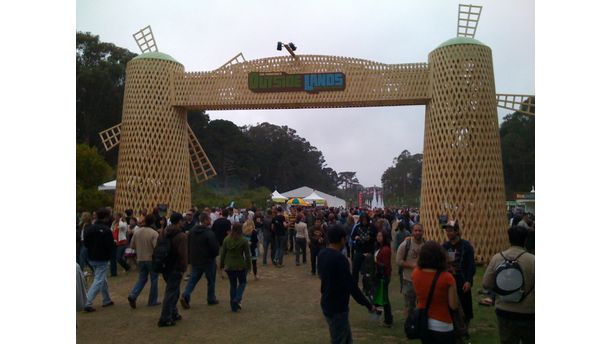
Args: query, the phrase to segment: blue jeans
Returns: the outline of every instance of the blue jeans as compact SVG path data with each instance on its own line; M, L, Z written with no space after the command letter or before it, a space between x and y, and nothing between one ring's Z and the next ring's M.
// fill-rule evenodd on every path
M247 282L246 275L246 270L240 270L236 271L226 270L229 279L230 287L230 304L232 311L236 311L236 304L241 302Z
M263 243L263 264L265 265L267 264L268 250L269 246L271 246L272 242L271 238L267 238L267 240L264 236ZM273 253L272 255L272 260L274 260ZM272 254L273 252L273 250L271 250Z
M182 278L182 272L178 271L172 271L170 272L164 272L163 277L166 283L166 287L162 306L162 310L159 321L163 322L172 320L172 319L177 317L179 313L178 314L177 304L179 299L180 289L180 285Z
M87 293L87 300L85 306L87 307L91 307L95 298L100 291L103 297L103 305L110 303L112 301L109 294L108 290L108 286L106 276L109 266L109 261L89 261L89 264L93 267L94 271L94 280L90 288Z
M275 248L276 250L275 255L275 259L278 264L282 265L283 261L283 258L285 251L287 243L287 235L281 236L276 235L276 243Z
M145 286L150 274L151 283L149 292L149 296L148 305L156 305L158 298L158 274L153 270L152 261L142 261L138 262L139 272L138 279L132 290L129 295L130 299L136 300Z
M191 276L183 293L182 296L187 302L190 302L190 297L195 287L203 275L205 275L207 282L207 303L217 301L215 294L216 271L217 269L215 259L202 266L192 266L192 271Z
M82 244L80 248L79 266L80 265L84 273L85 269L86 264L93 272L93 267L90 265L87 256L88 258L88 251L86 247Z
M331 344L349 344L353 343L351 330L349 320L349 312L335 314L332 316L325 316L329 328L331 339Z

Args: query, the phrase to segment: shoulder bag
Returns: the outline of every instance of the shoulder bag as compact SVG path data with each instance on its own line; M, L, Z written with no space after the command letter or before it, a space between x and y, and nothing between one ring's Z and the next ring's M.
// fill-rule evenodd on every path
M428 328L428 311L431 304L436 283L441 272L442 271L437 271L432 283L427 300L425 309L420 309L416 307L412 309L409 315L404 324L404 330L407 338L412 339L420 339L424 338L427 332Z

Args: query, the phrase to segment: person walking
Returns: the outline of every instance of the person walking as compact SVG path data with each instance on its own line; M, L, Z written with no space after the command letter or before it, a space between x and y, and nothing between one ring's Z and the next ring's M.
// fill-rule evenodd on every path
M374 253L376 238L376 229L374 225L370 223L370 217L366 214L362 214L359 219L359 224L352 233L351 238L354 242L353 246L354 250L352 265L352 276L356 283L358 282L361 269L367 255L370 255ZM363 288L366 289L367 285L363 285Z
M123 214L119 212L115 212L113 216L114 216L114 220L112 224L112 233L115 245L111 258L111 263L110 268L112 277L117 277L117 263L119 263L124 269L127 273L130 269L130 267L124 257L125 250L127 247L127 240L128 224L124 220Z
M307 226L305 222L303 222L303 215L297 214L295 222L295 246L296 266L300 265L299 259L300 253L302 256L302 263L306 265L306 246L308 241L308 231Z
M346 234L340 226L332 226L328 228L327 233L329 244L327 248L322 249L318 256L318 271L320 272L321 286L321 299L320 304L329 329L332 344L348 344L353 342L351 329L349 319L349 297L352 296L354 300L368 309L370 313L375 312L376 308L363 294L357 285L356 281L352 278L349 266L349 261L341 252L345 246Z
M416 306L416 296L412 280L412 270L416 267L419 253L425 241L423 237L423 228L421 224L415 224L413 227L413 236L405 238L398 248L396 256L396 262L399 267L400 272L401 286L400 290L404 297L404 318L407 318L410 313ZM400 222L398 226L404 226L404 222Z
M185 309L190 309L191 295L197 284L203 275L207 278L207 301L208 305L215 305L219 303L215 294L216 270L216 258L219 254L219 245L215 235L210 226L211 220L208 213L202 212L199 216L199 224L194 227L188 234L188 245L189 257L192 267L192 272L186 287L180 299L181 306Z
M288 224L284 215L281 207L277 207L277 214L274 218L272 224L274 233L276 238L275 249L275 260L273 261L277 267L283 267L283 259L285 251L287 244L287 230Z
M187 239L186 234L182 232L183 218L180 213L173 213L170 217L171 224L161 231L156 246L160 245L162 240L169 240L171 249L168 256L169 266L166 271L161 272L166 283L166 287L163 301L161 314L158 323L159 327L175 326L177 320L181 320L182 316L178 313L177 304L179 300L180 288L183 273L187 270Z
M319 253L321 249L325 248L326 237L323 229L322 228L322 218L316 218L313 226L310 230L309 236L309 240L311 267L311 273L313 276L317 274L317 262Z
M272 234L272 210L267 210L266 215L263 219L263 224L262 228L263 232L263 265L267 265L268 253L270 247L270 259L274 261L274 242Z
M220 269L225 269L230 283L230 307L232 312L236 312L242 309L241 303L247 282L246 276L251 268L251 262L250 251L248 241L242 236L242 225L236 222L232 227L230 235L225 238L221 247L220 264Z
M136 227L133 234L132 239L129 246L136 251L136 259L139 270L138 280L131 291L128 297L128 301L131 307L135 309L137 299L146 284L149 277L151 282L149 292L148 306L155 306L160 304L158 301L158 273L153 270L152 256L159 234L154 228L156 219L152 213L145 216L144 227Z
M384 317L383 326L387 327L391 327L393 323L393 318L388 292L392 268L391 263L391 256L392 254L390 246L390 235L385 231L377 232L377 249L374 254L376 268L377 288L382 288L382 290L376 290L375 305L384 307Z
M114 305L109 293L106 275L109 268L109 264L113 251L114 244L112 232L109 227L110 219L110 211L106 208L101 208L96 212L97 217L95 224L87 228L84 234L84 244L87 250L89 264L93 267L94 273L94 280L90 288L87 293L87 300L84 309L85 312L92 312L96 310L93 307L93 302L98 293L101 292L103 298L102 303L102 307L106 307Z
M255 280L258 280L259 278L257 274L257 268L258 246L259 240L258 233L251 214L249 213L248 217L242 227L243 234L244 238L248 241L251 256L252 268Z
M79 264L85 276L89 276L89 272L84 269L88 266L93 272L93 267L89 264L88 259L88 254L87 249L84 243L84 234L87 228L92 227L92 217L91 213L87 212L82 212L79 225L79 230L77 234L80 240Z
M496 285L497 268L507 260L512 261L516 260L522 272L523 286L522 288L524 292L518 300L500 297L496 298L495 303L500 343L505 344L516 344L521 343L530 344L535 342L535 255L526 251L525 246L530 230L519 225L508 228L510 247L502 252L493 256L483 276L483 288L494 289Z
M425 335L420 341L424 344L456 344L456 339L454 333L453 321L450 311L458 309L459 305L457 294L457 288L455 280L452 274L447 271L447 255L440 245L434 241L429 241L422 245L418 259L417 266L412 273L412 278L417 298L417 307L424 310L431 294L430 306L427 313L427 331ZM433 286L433 292L430 292Z

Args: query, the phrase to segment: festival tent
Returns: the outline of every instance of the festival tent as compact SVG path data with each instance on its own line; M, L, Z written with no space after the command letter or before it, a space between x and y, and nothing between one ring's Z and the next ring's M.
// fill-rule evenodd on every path
M116 180L112 180L112 181L107 182L99 186L98 185L98 190L101 191L114 191L116 188Z
M271 198L273 202L279 203L283 203L287 201L288 199L288 198L282 195L276 190L271 194Z
M288 205L297 206L308 206L312 205L310 204L302 199L303 198L290 198L287 203Z
M326 204L326 200L317 194L316 191L314 191L308 196L303 199L309 202L316 202L314 203L318 205L322 205Z
M346 208L346 202L342 199L328 194L321 191L316 191L316 193L327 201L327 206L332 207L337 207L335 208L341 207ZM305 186L299 188L288 191L282 193L283 196L288 197L300 197L304 198L311 194L315 191L315 189Z

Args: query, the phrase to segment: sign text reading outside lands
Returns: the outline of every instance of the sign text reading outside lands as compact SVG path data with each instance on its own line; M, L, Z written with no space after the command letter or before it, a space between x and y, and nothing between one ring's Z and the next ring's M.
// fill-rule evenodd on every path
M296 92L303 91L311 93L316 93L322 91L341 91L345 89L345 77L344 73L322 73L300 74L289 74L280 72L276 73L268 73L250 72L248 76L248 85L250 90L254 92Z

